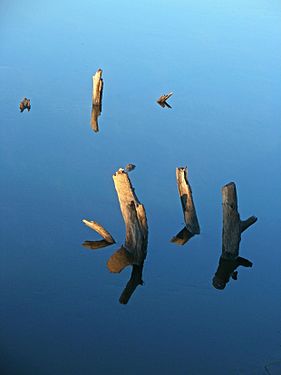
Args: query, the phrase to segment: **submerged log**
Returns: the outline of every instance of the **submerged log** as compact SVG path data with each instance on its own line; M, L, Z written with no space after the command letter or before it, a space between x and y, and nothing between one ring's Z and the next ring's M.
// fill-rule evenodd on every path
M82 220L82 221L85 225L89 227L98 233L106 241L111 244L115 243L115 241L111 235L103 226L98 223L94 221L89 221L85 219Z
M241 220L238 209L237 193L235 183L231 182L222 188L223 214L222 246L222 254L220 258L218 268L213 279L213 286L218 289L224 289L231 276L235 281L237 278L237 271L235 271L239 266L252 267L252 262L239 256L239 249L241 238L241 233L244 231L257 221L257 219L254 215L245 220Z
M26 97L20 102L19 107L21 112L23 112L26 108L28 111L29 112L31 108L30 99L27 99Z
M180 167L176 169L176 176L179 194L181 200L182 208L184 216L185 226L178 234L171 239L171 243L172 242L179 245L183 245L191 238L195 235L200 233L200 228L198 220L192 195L191 187L188 181L187 174L187 167Z

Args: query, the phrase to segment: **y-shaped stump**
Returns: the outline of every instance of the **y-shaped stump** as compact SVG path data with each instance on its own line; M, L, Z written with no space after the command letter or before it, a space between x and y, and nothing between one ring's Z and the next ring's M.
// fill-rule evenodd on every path
M113 176L114 184L118 197L121 211L126 227L126 235L125 244L111 256L107 264L110 271L113 272L120 272L129 265L133 266L131 277L119 300L121 303L126 304L138 285L142 285L142 273L144 261L147 253L148 235L148 229L145 209L143 205L139 202L127 173L123 169L119 169Z
M92 78L93 82L92 97L92 105L91 122L91 126L93 130L93 131L97 132L99 131L98 122L98 118L100 115L102 111L102 99L103 87L102 70L98 69L94 76Z
M179 245L183 245L191 238L195 235L200 233L200 229L196 213L195 207L192 196L192 190L187 178L187 167L182 167L180 168L176 168L176 178L184 216L185 226L178 234L171 239L171 243L172 242Z
M234 272L237 267L241 265L247 267L251 267L252 263L248 260L239 256L239 249L241 238L241 233L244 231L257 221L257 218L253 215L246 220L242 221L238 212L238 208L236 187L234 181L222 187L223 213L223 221L222 244L222 253L217 271L213 279L213 286L219 289L224 289L231 276L235 279L237 279L237 272Z

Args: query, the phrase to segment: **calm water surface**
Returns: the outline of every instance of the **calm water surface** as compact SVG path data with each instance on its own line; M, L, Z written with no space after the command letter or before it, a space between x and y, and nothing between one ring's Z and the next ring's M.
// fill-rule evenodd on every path
M0 157L1 179L1 304L0 315L1 375L152 374L223 374L281 374L280 277L281 256L280 235L281 144L280 67L281 6L279 1L243 0L223 2L216 0L118 2L108 1L56 2L4 0L0 6L0 50L1 144ZM146 206L149 229L148 253L143 272L144 286L139 286L126 306L119 304L119 297L130 276L130 267L119 274L111 274L106 267L107 260L125 240L125 230L111 174L128 163L138 166L130 175L140 201ZM221 251L222 210L221 203L221 187L231 181L236 181L241 218L256 215L259 221L244 233L240 247L240 255L253 261L253 268L239 270L238 281L231 280L224 291L213 289L212 282ZM175 179L175 167L187 165L202 233L181 248L168 242L183 226L183 217ZM92 75L102 67L104 80L103 110L99 120L100 132L95 134L90 127ZM111 233L118 243L96 252L80 246L84 240L98 240L99 236L81 223L83 217L101 222ZM159 96L170 91L175 91L169 102L173 109L162 108L154 102ZM20 113L17 105L24 96L31 99L31 111Z

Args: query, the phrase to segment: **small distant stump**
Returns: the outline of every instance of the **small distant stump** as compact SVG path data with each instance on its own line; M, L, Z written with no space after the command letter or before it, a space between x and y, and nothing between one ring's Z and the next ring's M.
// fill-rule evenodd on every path
M167 102L167 101L173 94L173 92L170 92L170 93L160 96L158 100L157 101L157 102L160 106L164 108L165 107L171 108L171 107Z
M94 76L93 74L92 80L93 84L92 91L92 105L91 122L91 126L94 132L99 132L98 119L102 111L102 99L103 87L102 70L98 69Z
M27 99L26 97L20 102L19 107L21 112L23 112L26 108L28 111L29 112L31 108L30 99Z

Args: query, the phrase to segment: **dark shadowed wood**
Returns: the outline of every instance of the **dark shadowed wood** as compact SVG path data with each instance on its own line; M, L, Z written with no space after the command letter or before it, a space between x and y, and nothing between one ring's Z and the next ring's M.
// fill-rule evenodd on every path
M85 242L81 245L84 246L86 248L94 250L97 250L111 245L114 243L110 243L105 240L101 240L97 241L83 241Z
M134 259L133 254L129 253L123 246L115 252L109 259L107 263L108 269L113 273L119 273L125 268L128 266L133 264Z
M137 286L142 285L143 285L142 274L143 268L143 264L139 265L133 265L130 279L127 284L121 295L118 301L122 304L127 304L132 295L137 287Z
M85 219L81 220L84 224L92 229L102 236L108 243L115 243L115 241L111 235L103 226L98 223L94 221L89 221Z
M193 199L191 187L188 181L187 174L187 167L181 167L176 169L176 178L184 216L185 226L178 234L171 239L171 243L172 242L179 245L183 245L191 238L195 235L200 233L200 228Z

